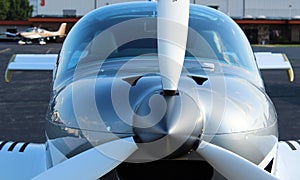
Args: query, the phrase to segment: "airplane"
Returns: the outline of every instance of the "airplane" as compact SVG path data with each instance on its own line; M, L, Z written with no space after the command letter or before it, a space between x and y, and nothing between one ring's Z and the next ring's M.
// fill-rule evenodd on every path
M4 141L0 143L0 166L2 179L166 179L258 179L298 179L300 175L298 168L300 160L300 148L299 141L279 141L277 117L275 107L266 93L259 69L287 69L293 82L293 69L287 58L281 54L265 53L254 54L244 33L230 17L214 9L199 5L194 5L185 0L163 0L155 2L131 2L109 5L92 11L78 21L67 36L59 54L45 55L16 54L9 62L5 76L7 83L11 80L13 71L28 70L53 70L52 92L46 117L46 142L41 144ZM172 167L171 171L156 174L154 166L163 164L162 170ZM198 169L182 176L177 173L193 165Z
M23 45L32 43L32 40L38 40L38 41L40 45L44 45L46 44L46 40L48 41L52 39L54 40L59 37L60 38L61 38L67 35L65 33L66 29L66 23L62 23L57 31L49 31L39 27L35 27L27 28L25 31L14 33L7 32L4 34L15 37L19 37L22 39L18 41L18 44Z

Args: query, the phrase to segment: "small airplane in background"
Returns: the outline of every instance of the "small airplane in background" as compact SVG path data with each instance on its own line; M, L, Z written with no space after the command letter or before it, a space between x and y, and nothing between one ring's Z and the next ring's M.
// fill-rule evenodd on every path
M66 23L62 23L59 28L58 31L49 31L39 27L28 28L26 31L17 33L18 36L21 36L22 39L18 42L21 45L27 44L31 44L33 39L34 41L36 38L39 42L39 44L43 45L47 44L45 40L55 39L54 40L58 37L62 38L63 37L67 35L65 34L66 28Z
M65 34L66 30L66 27L67 23L62 23L57 31L49 31L39 27L34 27L28 28L24 31L15 33L5 32L6 35L13 37L18 37L22 38L18 41L18 44L23 45L27 44L31 44L33 40L38 40L38 41L40 45L44 45L46 44L46 40L48 41L52 39L54 40L58 37L61 38L67 35Z

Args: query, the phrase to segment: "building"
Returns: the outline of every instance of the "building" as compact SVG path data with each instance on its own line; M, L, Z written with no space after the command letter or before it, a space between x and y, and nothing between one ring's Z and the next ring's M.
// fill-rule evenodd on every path
M215 8L229 15L234 18L262 18L262 19L266 18L271 19L284 19L299 18L300 12L300 0L288 0L284 1L278 0L195 0L194 3L199 4L210 6Z
M244 31L248 38L251 43L256 44L283 43L300 43L300 0L289 0L285 1L277 0L195 0L194 3L199 4L206 5L215 8L232 17L240 26Z
M31 5L35 6L34 7L33 16L56 17L69 17L82 16L86 14L92 10L106 5L124 2L133 1L139 1L137 0L91 0L87 1L81 0L30 0Z
M280 0L190 0L191 3L205 5L217 9L230 16L237 22L244 31L251 43L257 44L280 43L300 43L300 0L288 0L284 1ZM33 25L44 24L44 22L50 23L49 27L54 29L63 21L68 21L72 25L82 16L94 9L111 4L124 2L127 1L140 1L138 0L91 0L87 1L81 0L30 0L30 3L34 6L33 17L28 21L31 21Z
M229 15L234 18L266 18L285 19L300 18L300 0L288 0L284 1L280 0L190 0L191 3L204 5L212 7L221 11L224 13ZM128 1L143 1L141 0L91 0L87 1L79 0L30 0L30 2L34 7L33 16L67 16L71 15L76 16L82 16L92 10L106 5Z

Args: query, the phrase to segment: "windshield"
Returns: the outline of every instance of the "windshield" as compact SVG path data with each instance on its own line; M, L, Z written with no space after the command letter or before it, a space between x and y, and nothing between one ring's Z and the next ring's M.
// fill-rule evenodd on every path
M150 55L157 54L157 30L156 3L129 3L121 5L114 5L93 11L78 22L73 28L66 39L59 57L59 65L57 73L57 77L73 71L79 63L86 63L118 60L119 58L140 56L149 54ZM213 9L197 5L191 7L190 16L188 38L186 52L186 56L188 60L194 59L232 65L246 70L258 74L251 48L245 36L238 26L227 16Z

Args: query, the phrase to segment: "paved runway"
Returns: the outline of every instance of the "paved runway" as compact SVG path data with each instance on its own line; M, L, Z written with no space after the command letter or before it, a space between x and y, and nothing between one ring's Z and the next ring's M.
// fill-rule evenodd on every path
M44 127L44 119L47 108L50 95L51 83L51 72L17 72L13 74L13 81L9 84L5 83L4 79L4 75L7 64L12 55L24 53L28 54L33 53L45 53L47 54L58 53L62 44L48 44L44 46L36 45L29 45L21 46L14 42L0 42L0 129L0 140L24 141L35 142L45 142ZM285 52L290 60L294 68L296 78L294 83L289 83L286 72L282 71L263 71L262 75L265 81L266 89L274 103L277 110L279 121L279 131L281 140L296 139L300 139L300 52L300 47L254 47L255 51Z
M279 128L279 139L282 140L300 139L300 47L275 47L270 46L266 47L253 47L254 52L276 52L285 53L289 59L293 67L295 75L295 79L294 83L290 83L288 79L287 73L284 71L262 71L262 76L264 80L267 93L268 93L276 108L278 116Z
M50 95L51 85L51 80L52 76L51 72L14 72L11 83L5 83L4 76L8 62L13 54L19 54L26 53L24 54L41 53L50 54L54 53L57 54L63 44L48 44L44 46L41 46L37 44L20 46L15 42L0 42L0 115L0 140L4 140L38 142L45 142L44 125L45 119L44 119L47 108Z

